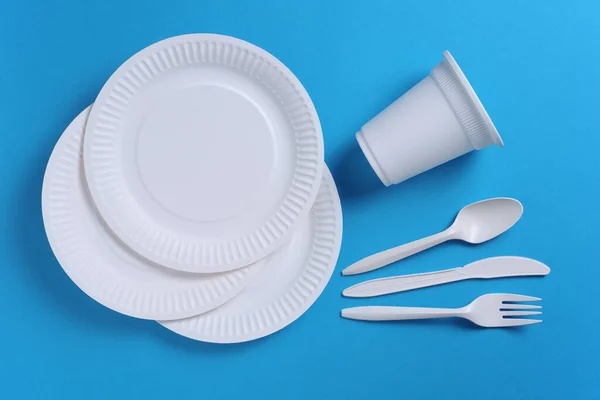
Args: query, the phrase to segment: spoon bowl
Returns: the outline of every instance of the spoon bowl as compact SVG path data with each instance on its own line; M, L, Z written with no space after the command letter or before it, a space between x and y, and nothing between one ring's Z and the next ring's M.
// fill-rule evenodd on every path
M523 212L523 206L518 200L510 198L494 198L477 202L464 207L458 214L453 224L449 229L455 233L453 239L461 240L473 244L478 244L493 239L511 228L520 218Z

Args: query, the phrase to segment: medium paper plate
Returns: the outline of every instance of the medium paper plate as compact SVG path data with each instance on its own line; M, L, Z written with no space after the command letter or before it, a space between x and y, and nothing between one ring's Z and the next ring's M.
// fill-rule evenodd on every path
M213 309L239 293L253 273L263 262L234 271L217 274L194 274L173 270L146 260L119 241L99 216L87 189L82 160L83 132L90 108L88 106L69 126L58 141L49 160L44 179L42 194L42 207L45 229L54 254L67 274L86 294L107 307L130 316L147 319L172 319L188 317Z

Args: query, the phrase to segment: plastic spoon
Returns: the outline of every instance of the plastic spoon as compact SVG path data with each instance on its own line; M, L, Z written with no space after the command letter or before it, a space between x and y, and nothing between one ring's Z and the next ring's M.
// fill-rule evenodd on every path
M523 207L518 200L510 198L494 198L477 202L464 207L457 216L453 224L447 229L437 234L369 256L353 264L342 271L342 275L352 275L375 270L442 243L451 240L461 240L473 244L485 242L503 233L514 225L522 215Z

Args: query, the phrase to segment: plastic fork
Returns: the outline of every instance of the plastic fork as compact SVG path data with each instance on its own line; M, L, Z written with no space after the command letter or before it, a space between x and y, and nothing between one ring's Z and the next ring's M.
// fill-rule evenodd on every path
M343 309L341 315L345 318L358 320L375 321L408 320L457 317L467 319L479 326L486 327L510 327L528 325L542 322L542 320L519 318L524 316L539 315L542 311L529 311L533 309L542 309L539 305L521 304L515 302L523 302L540 301L540 298L514 294L487 294L479 297L465 307L451 309L445 308L394 307L386 306L374 306L358 307Z

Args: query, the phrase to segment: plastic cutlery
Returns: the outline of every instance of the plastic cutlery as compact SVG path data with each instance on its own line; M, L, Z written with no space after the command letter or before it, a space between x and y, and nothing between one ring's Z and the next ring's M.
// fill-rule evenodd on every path
M489 240L503 233L514 225L522 215L523 207L518 200L510 198L494 198L477 202L464 207L457 216L453 224L447 229L437 234L369 256L351 265L342 271L342 275L352 275L375 270L447 241L452 240L461 240L475 245Z
M427 273L415 274L370 280L350 287L343 291L343 295L349 297L370 297L405 291L469 279L485 279L520 276L541 276L546 275L550 272L550 268L541 262L529 258L508 256L506 257L495 257L479 260L462 267Z
M540 298L514 294L487 294L477 298L467 306L460 308L429 308L407 307L371 306L342 309L341 315L345 318L358 320L377 321L409 320L456 317L466 319L482 327L509 327L535 324L543 321L534 319L515 318L524 316L539 315L542 311L527 311L533 309L541 309L541 306L525 304L517 304L513 302L540 301Z

